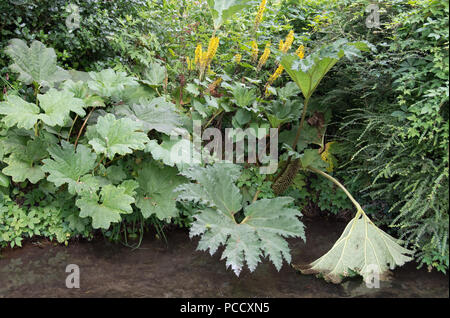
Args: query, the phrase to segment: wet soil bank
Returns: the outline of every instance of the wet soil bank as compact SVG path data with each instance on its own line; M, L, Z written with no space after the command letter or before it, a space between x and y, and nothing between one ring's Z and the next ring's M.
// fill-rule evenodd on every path
M4 250L0 259L0 297L253 297L444 297L449 298L449 285L448 276L435 272L430 273L424 268L417 270L416 264L411 263L393 271L393 279L389 282L382 282L379 289L367 289L360 279L351 279L340 285L334 285L310 275L301 275L285 264L279 273L267 259L252 273L245 269L238 279L231 270L225 268L225 262L220 260L220 251L212 257L207 253L196 251L197 239L190 240L187 231L175 230L167 233L168 245L151 235L145 236L140 249L133 250L120 244L113 244L100 240L92 242L74 242L67 247L48 244L40 247L28 242L23 249ZM305 220L307 243L299 239L290 240L293 264L306 263L312 261L326 252L340 235L346 224L322 220ZM80 269L80 289L68 289L65 285L67 274L65 270L68 264L77 264Z

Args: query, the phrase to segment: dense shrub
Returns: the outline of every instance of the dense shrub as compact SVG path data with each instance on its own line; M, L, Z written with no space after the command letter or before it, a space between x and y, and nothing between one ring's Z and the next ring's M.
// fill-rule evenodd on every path
M417 248L417 261L442 271L447 271L449 258L448 241L448 133L449 129L448 84L448 1L387 1L380 4L381 28L372 30L366 28L363 12L369 1L338 1L311 4L313 11L308 8L297 9L321 16L328 12L334 18L328 19L319 28L298 25L312 33L313 38L332 38L343 33L352 38L366 39L377 47L378 51L355 63L338 66L332 76L328 77L320 89L331 93L323 96L320 103L324 105L333 104L334 121L328 133L340 141L341 147L337 156L341 165L336 174L346 178L348 187L364 189L356 196L362 201L372 206L374 215L380 223L390 224L392 233L398 233Z

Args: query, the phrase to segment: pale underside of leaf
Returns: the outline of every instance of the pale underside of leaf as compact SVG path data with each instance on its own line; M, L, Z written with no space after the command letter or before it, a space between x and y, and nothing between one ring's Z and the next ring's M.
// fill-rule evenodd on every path
M365 279L371 274L371 270L375 269L378 273L381 280L388 277L389 273L389 269L393 269L397 266L401 266L412 259L409 255L412 252L399 245L395 239L374 225L372 221L364 214L358 213L356 217L350 221L341 236L327 253L309 265L295 265L294 267L299 270L304 274L323 274L325 280L335 283L339 283L347 276L351 274L350 270L360 274Z

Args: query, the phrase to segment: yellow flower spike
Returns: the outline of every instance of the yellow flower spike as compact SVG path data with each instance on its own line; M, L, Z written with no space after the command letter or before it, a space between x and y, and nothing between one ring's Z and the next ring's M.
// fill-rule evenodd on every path
M219 44L219 38L217 37L212 37L209 42L209 44L207 54L207 58L208 64L211 62L217 51Z
M280 64L274 73L275 74L272 74L268 81L268 83L269 85L273 84L274 81L283 73L284 69L284 67Z
M255 30L257 30L261 21L262 21L263 14L265 10L267 0L262 0L260 4L259 9L256 16L255 21Z
M240 63L242 59L242 55L238 53L234 56L234 60L236 64L239 64Z
M251 45L252 47L252 62L256 62L256 61L258 57L259 50L258 45L256 42L257 41L252 41Z
M294 31L291 30L285 40L284 45L282 49L282 52L285 53L289 50L292 45L294 38Z
M268 59L269 56L271 52L270 48L271 44L270 42L268 43L267 43L264 51L260 58L257 69L259 71L265 64Z
M197 66L198 65L201 63L202 55L203 57L203 52L201 44L198 44L195 51L195 58L194 62Z
M283 40L280 40L279 45L279 50L282 51L284 47L284 43Z
M300 59L303 59L305 55L305 47L302 45L300 45L297 50L296 52L297 56L299 56Z

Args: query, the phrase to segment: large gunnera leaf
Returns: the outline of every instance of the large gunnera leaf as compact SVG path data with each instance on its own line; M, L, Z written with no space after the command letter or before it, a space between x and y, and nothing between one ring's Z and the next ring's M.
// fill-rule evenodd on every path
M374 225L361 209L355 217L349 222L341 236L327 253L309 265L294 265L295 268L306 274L322 274L326 280L335 283L340 283L345 276L350 276L351 271L358 273L368 282L373 275L379 275L380 281L388 276L389 270L402 265L413 258L406 256L412 252L399 245L397 240L386 233Z
M197 249L205 251L209 249L211 256L215 253L221 245L226 246L222 254L222 259L226 259L226 266L231 268L238 276L243 268L245 262L251 272L255 270L262 257L268 257L279 271L284 260L291 262L290 250L285 238L292 237L300 237L305 240L304 227L298 218L302 214L297 210L291 207L294 199L287 197L280 197L273 199L262 199L254 202L243 209L242 221L238 221L237 215L242 209L242 196L235 183L241 174L238 166L227 164L216 164L205 168L197 167L186 170L182 174L198 183L184 184L177 189L180 193L179 199L192 201L201 203L207 206L194 216L195 220L192 225L190 232L191 238L197 235L201 236Z
M68 91L59 91L55 89L51 89L43 95L41 94L38 95L39 105L44 111L45 113L39 115L40 119L46 124L50 126L63 126L65 122L69 117L70 112L73 112L81 116L85 116L85 112L83 108L85 104L83 100L78 98L75 98L73 93Z
M16 125L18 128L31 129L35 125L39 118L40 109L35 104L26 102L26 101L19 97L14 95L8 95L5 102L0 102L0 114L5 115L2 120L8 128L10 128Z
M121 214L130 214L133 210L131 204L135 202L134 195L134 190L137 186L137 183L124 181L120 186L107 185L102 188L99 195L95 192L84 192L76 202L76 204L80 209L80 217L92 217L92 227L95 229L101 228L108 229L112 223L121 221Z
M112 69L106 69L99 72L88 72L92 80L88 82L88 87L102 97L111 97L117 99L125 88L127 86L137 86L138 84L135 78L127 76L125 72L117 72Z
M334 65L343 57L352 58L360 55L360 51L366 51L373 47L365 42L349 42L344 39L340 39L329 45L321 47L319 50L309 55L305 59L300 59L296 54L284 55L281 62L286 71L295 82L301 90L305 98L309 99L323 78Z
M52 87L55 82L59 82L71 78L68 72L57 66L57 61L54 49L45 47L45 45L38 41L33 41L29 48L24 40L16 39L12 39L5 50L6 54L12 59L14 63L10 67L12 71L19 73L19 77L18 80L28 85L34 82L38 83L41 87Z
M137 193L136 206L140 209L143 216L147 218L154 214L161 220L168 220L178 215L178 211L176 207L176 203L177 193L174 192L174 189L187 181L184 177L178 175L178 171L176 168L159 166L154 162L143 164L138 171L138 175L137 179L139 186Z
M21 147L12 152L8 158L4 158L3 161L8 165L1 171L6 175L11 176L14 182L22 182L27 179L34 184L40 180L45 178L45 172L41 169L40 161L47 156L47 148L48 144L42 139L33 139L35 140L30 140L26 143L26 147L22 148Z
M176 128L181 126L180 118L176 111L175 107L172 103L168 102L161 96L150 101L142 98L139 103L131 106L124 105L124 106L117 107L115 111L116 115L126 117L142 123L143 131L148 132L154 129L155 130L168 135Z
M84 189L88 189L88 184L83 181L83 177L94 169L97 156L91 149L81 144L77 148L75 152L75 146L63 140L61 146L53 145L47 150L52 158L53 159L44 159L42 170L50 174L47 178L47 180L53 183L58 187L67 183L69 193L74 194Z
M109 159L113 159L116 154L123 155L131 153L135 150L143 150L146 144L149 140L146 134L141 131L142 127L141 123L127 118L115 119L115 115L108 114L102 117L99 117L96 125L88 127L87 135L90 140L89 142L97 154L105 154Z

